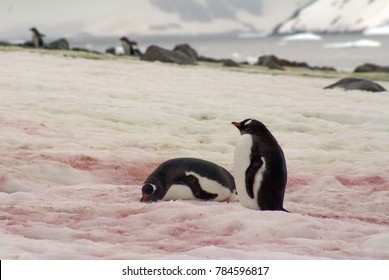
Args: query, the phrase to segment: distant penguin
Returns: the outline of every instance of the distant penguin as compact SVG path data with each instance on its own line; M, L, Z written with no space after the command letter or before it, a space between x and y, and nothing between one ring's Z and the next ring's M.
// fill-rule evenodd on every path
M284 154L280 146L277 141L264 124L254 119L247 119L241 122L232 122L233 125L239 129L241 136L236 145L234 157L234 176L239 199L242 206L253 209L264 210L279 210L286 211L283 207L284 196L287 179L287 169Z
M45 35L41 33L37 30L38 29L34 27L29 30L32 31L32 42L34 47L39 48L44 46L43 36L44 38L45 36Z
M193 199L223 201L230 201L236 199L236 193L234 179L232 175L224 168L214 163L204 160L193 158L175 158L162 163L155 171L151 173L142 186L142 195L141 202L164 200L186 200Z
M120 40L122 42L122 46L124 50L124 54L127 55L140 55L140 52L137 47L137 42L129 40L127 37L121 37Z

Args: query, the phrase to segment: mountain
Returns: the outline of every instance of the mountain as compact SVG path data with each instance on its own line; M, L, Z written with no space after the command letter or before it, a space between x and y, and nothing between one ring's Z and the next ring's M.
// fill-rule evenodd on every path
M6 0L0 11L0 40L25 40L31 36L29 30L33 25L46 35L47 39L60 37L75 38L88 36L97 37L116 37L127 36L136 38L144 36L159 36L206 35L210 36L228 34L242 34L256 36L262 33L269 33L273 30L274 26L286 18L298 8L311 0L184 0L116 0L106 1L84 0L51 1L41 0L28 1L22 0Z
M291 17L280 24L274 29L274 33L281 34L304 32L333 33L348 32L359 32L371 28L381 27L389 24L389 0L317 0L309 3L301 8L297 9Z
M279 5L282 1L266 0L184 0L132 0L131 2L125 1L120 2L112 16L102 18L98 18L88 23L78 32L95 36L121 36L125 35L134 36L166 36L232 34L239 34L244 33L248 34L269 33L275 25L308 0L289 0L283 5L283 9L279 9Z

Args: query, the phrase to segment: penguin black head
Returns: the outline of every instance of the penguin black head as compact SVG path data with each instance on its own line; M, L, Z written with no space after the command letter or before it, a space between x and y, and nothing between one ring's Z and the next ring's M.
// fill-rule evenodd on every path
M151 201L155 201L158 199L157 196L157 187L153 184L149 183L145 183L142 188L142 197L140 201L143 202Z
M121 37L119 40L122 42L124 42L128 44L129 45L137 45L137 42L136 41L132 41L130 40L126 37Z
M232 126L233 125L238 128L241 134L241 135L246 134L253 134L266 132L264 133L270 133L269 131L263 123L254 119L246 119L241 122L232 122Z
M40 37L45 37L45 35L41 33L40 33L38 29L34 27L30 28L30 30L31 31L36 35Z

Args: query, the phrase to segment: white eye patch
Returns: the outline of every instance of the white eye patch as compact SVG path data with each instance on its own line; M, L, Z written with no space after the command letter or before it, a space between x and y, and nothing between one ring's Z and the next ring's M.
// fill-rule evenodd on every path
M244 126L245 126L249 125L252 121L252 119L247 120L244 124Z

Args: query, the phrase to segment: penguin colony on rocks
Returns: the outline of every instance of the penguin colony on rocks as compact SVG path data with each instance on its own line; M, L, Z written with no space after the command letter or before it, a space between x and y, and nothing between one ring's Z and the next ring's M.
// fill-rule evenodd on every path
M241 136L236 145L234 157L234 177L224 168L212 162L194 158L178 158L169 160L161 164L145 181L142 187L142 195L141 202L164 200L193 199L223 201L234 201L237 195L242 206L247 208L259 210L273 210L286 211L283 207L284 196L287 179L287 171L285 158L282 150L277 141L264 124L254 119L247 119L241 122L232 122L232 124L239 129Z
M51 49L56 50L70 50L70 44L66 39L62 38L51 42L47 44L45 43L44 39L46 35L40 32L35 26L29 29L32 33L31 41L27 41L21 44L16 45L19 46L37 48ZM117 55L134 56L139 56L139 57L143 54L139 49L136 41L132 41L126 37L122 37L118 40L121 42L121 48L112 47L107 49L106 53ZM100 52L85 49L83 48L76 47L71 50L78 51L82 51L94 53L98 53ZM0 45L11 45L5 42L0 42Z

